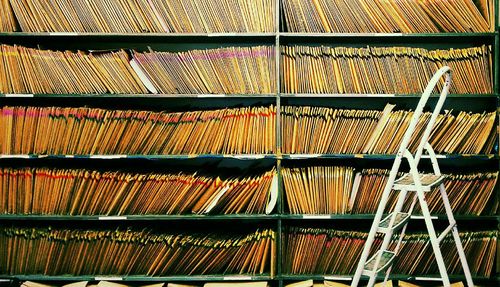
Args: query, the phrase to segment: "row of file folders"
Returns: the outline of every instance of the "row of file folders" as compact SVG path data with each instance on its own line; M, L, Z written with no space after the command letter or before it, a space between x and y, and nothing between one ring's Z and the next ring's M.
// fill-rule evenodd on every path
M208 174L205 170L194 173L147 173L77 169L37 168L13 168L5 167L0 169L0 214L25 215L102 215L107 216L148 215L231 214L277 214L276 203L280 195L277 173L274 168L264 173L243 176ZM374 214L389 176L389 170L372 168L355 170L351 167L335 166L311 166L299 168L285 167L281 170L283 185L284 214ZM500 207L494 190L497 185L498 171L454 174L447 174L444 182L454 214L471 215L496 215ZM445 214L440 197L439 189L437 187L426 195L430 211L434 214ZM388 209L396 203L398 194L394 192L389 199ZM404 205L409 206L411 203L409 199ZM420 213L418 206L414 213Z
M155 230L149 228L83 229L52 227L11 227L1 226L0 231L0 253L4 255L0 259L0 274L89 275L144 275L149 276L182 275L227 274L276 275L276 233L271 229L246 230L240 233L219 231L201 235L195 232L174 232ZM316 228L286 227L283 233L283 274L353 274L368 233L356 231ZM411 233L404 236L402 250L395 263L394 272L398 274L437 274L437 267L435 263L427 234ZM488 277L492 274L497 242L498 231L468 231L460 234L472 274ZM449 252L444 255L444 259L450 273L455 274L461 272L457 253ZM440 245L446 250L451 250L454 243L452 237L446 237ZM375 245L381 244L382 237L376 237Z
M229 47L178 52L152 51L128 51L121 49L114 51L55 51L4 44L0 46L0 93L17 94L29 93L38 94L141 94L145 93L160 94L277 94L276 53L274 46ZM434 73L443 66L450 66L453 72L452 94L493 94L493 57L492 46L482 46L463 48L430 49L411 47L337 47L284 46L280 47L281 83L280 91L284 93L347 94L410 94L421 93Z
M20 154L59 155L94 155L99 154L130 155L139 154L143 155L252 154L271 154L277 152L277 135L281 137L281 152L287 154L395 154L413 114L407 110L397 110L395 105L387 104L383 110L353 110L303 106L282 106L278 119L276 106L265 106L179 112L160 112L133 110L111 110L95 108L5 106L0 109L0 153L5 155ZM437 153L448 154L491 154L497 138L495 126L496 116L495 111L478 113L449 110L439 116L430 136L429 142ZM409 146L410 151L416 150L431 113L427 112L421 117Z
M0 0L0 7L0 31L49 32L91 32L142 33L146 32L167 33L180 33L247 32L275 32L277 28L276 20L281 19L281 27L283 31L300 32L336 32L340 33L379 32L427 33L450 32L482 32L495 31L494 0L460 0L452 1L430 0L426 1L412 0L405 1L389 0L368 0L330 1L320 0L312 1L290 0L169 0L165 1L149 0L120 1L111 6L106 0L71 1L57 0L41 4L34 0ZM277 6L280 6L281 17L277 17Z

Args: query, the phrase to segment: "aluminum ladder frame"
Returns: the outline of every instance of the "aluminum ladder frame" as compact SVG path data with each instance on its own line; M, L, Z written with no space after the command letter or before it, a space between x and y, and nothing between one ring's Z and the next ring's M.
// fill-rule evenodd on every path
M406 158L410 167L410 174L413 178L415 190L412 203L408 212L408 219L402 228L398 241L393 253L393 259L388 263L384 283L388 278L406 230L413 209L418 199L438 266L442 282L445 287L451 286L439 244L451 230L455 242L468 287L474 287L470 271L459 235L456 222L443 183L440 183L439 188L449 222L449 226L438 237L434 227L425 197L417 167L425 148L431 161L434 174L440 176L441 174L435 154L428 140L434 125L448 94L451 82L451 69L446 66L437 71L431 79L423 93L408 127L406 131L392 167L368 236L352 282L350 287L357 287L362 275L369 275L368 287L372 287L375 282L383 253L387 252L394 233L393 229L397 214L401 211L408 192L409 191L401 188L394 212L389 214L390 218L389 224L383 238L382 244L379 250L373 257L375 263L372 270L366 270L365 266L376 235L380 230L379 226L392 189L393 189L402 159ZM414 156L407 148L425 106L433 90L443 75L446 75L445 82L434 110Z

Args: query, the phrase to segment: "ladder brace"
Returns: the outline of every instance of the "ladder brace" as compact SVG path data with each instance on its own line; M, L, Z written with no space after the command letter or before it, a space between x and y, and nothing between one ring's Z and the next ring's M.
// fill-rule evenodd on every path
M456 221L453 221L440 235L437 239L439 244L441 243L441 242L451 230L455 227L456 227Z

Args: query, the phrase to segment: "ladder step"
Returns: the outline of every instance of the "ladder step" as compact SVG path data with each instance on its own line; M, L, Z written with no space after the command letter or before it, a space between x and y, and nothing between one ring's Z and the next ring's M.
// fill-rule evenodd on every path
M383 251L379 250L366 262L363 274L364 275L370 276L375 275L383 271L388 268L391 264L395 257L395 253L391 251L385 250ZM379 267L376 268L375 272L372 271L375 267L376 260L381 251L382 255L379 263Z
M388 228L392 217L394 216L394 212L392 212L392 213L385 217L379 224L378 230L377 231L381 233L389 233L389 231L394 232L403 227L406 222L410 219L410 214L408 213L404 213L400 212L396 214L396 217L391 230Z
M430 174L419 174L421 184L424 192L429 192L435 186L440 184L444 180L444 176L440 175ZM407 173L400 178L394 182L393 190L401 190L405 189L408 191L416 191L416 187L412 175Z

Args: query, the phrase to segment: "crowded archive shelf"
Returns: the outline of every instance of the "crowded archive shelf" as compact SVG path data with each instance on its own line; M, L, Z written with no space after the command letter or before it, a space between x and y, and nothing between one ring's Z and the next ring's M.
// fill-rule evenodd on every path
M475 283L488 287L498 281L499 164L499 34L495 23L498 0L417 1L375 0L196 0L70 1L0 0L0 255L0 278L16 286L35 287L61 286L78 281L72 287L113 287L138 286L193 287L281 287L346 286L351 280L390 171L389 163L394 159L418 99L434 72L443 66L452 67L451 95L438 118L429 140L438 156L452 208L460 225L460 234ZM404 247L394 265L391 286L426 286L439 273L421 219L421 210L417 207L411 219L416 224L403 239ZM416 150L437 99L434 93L408 147ZM437 186L426 195L430 210L441 227L444 211ZM464 281L457 254L450 252L444 257L453 281ZM450 235L443 240L444 249L453 246ZM396 196L391 194L388 207L396 205ZM423 159L424 170L432 170L427 158ZM381 245L382 237L375 238L375 245Z

